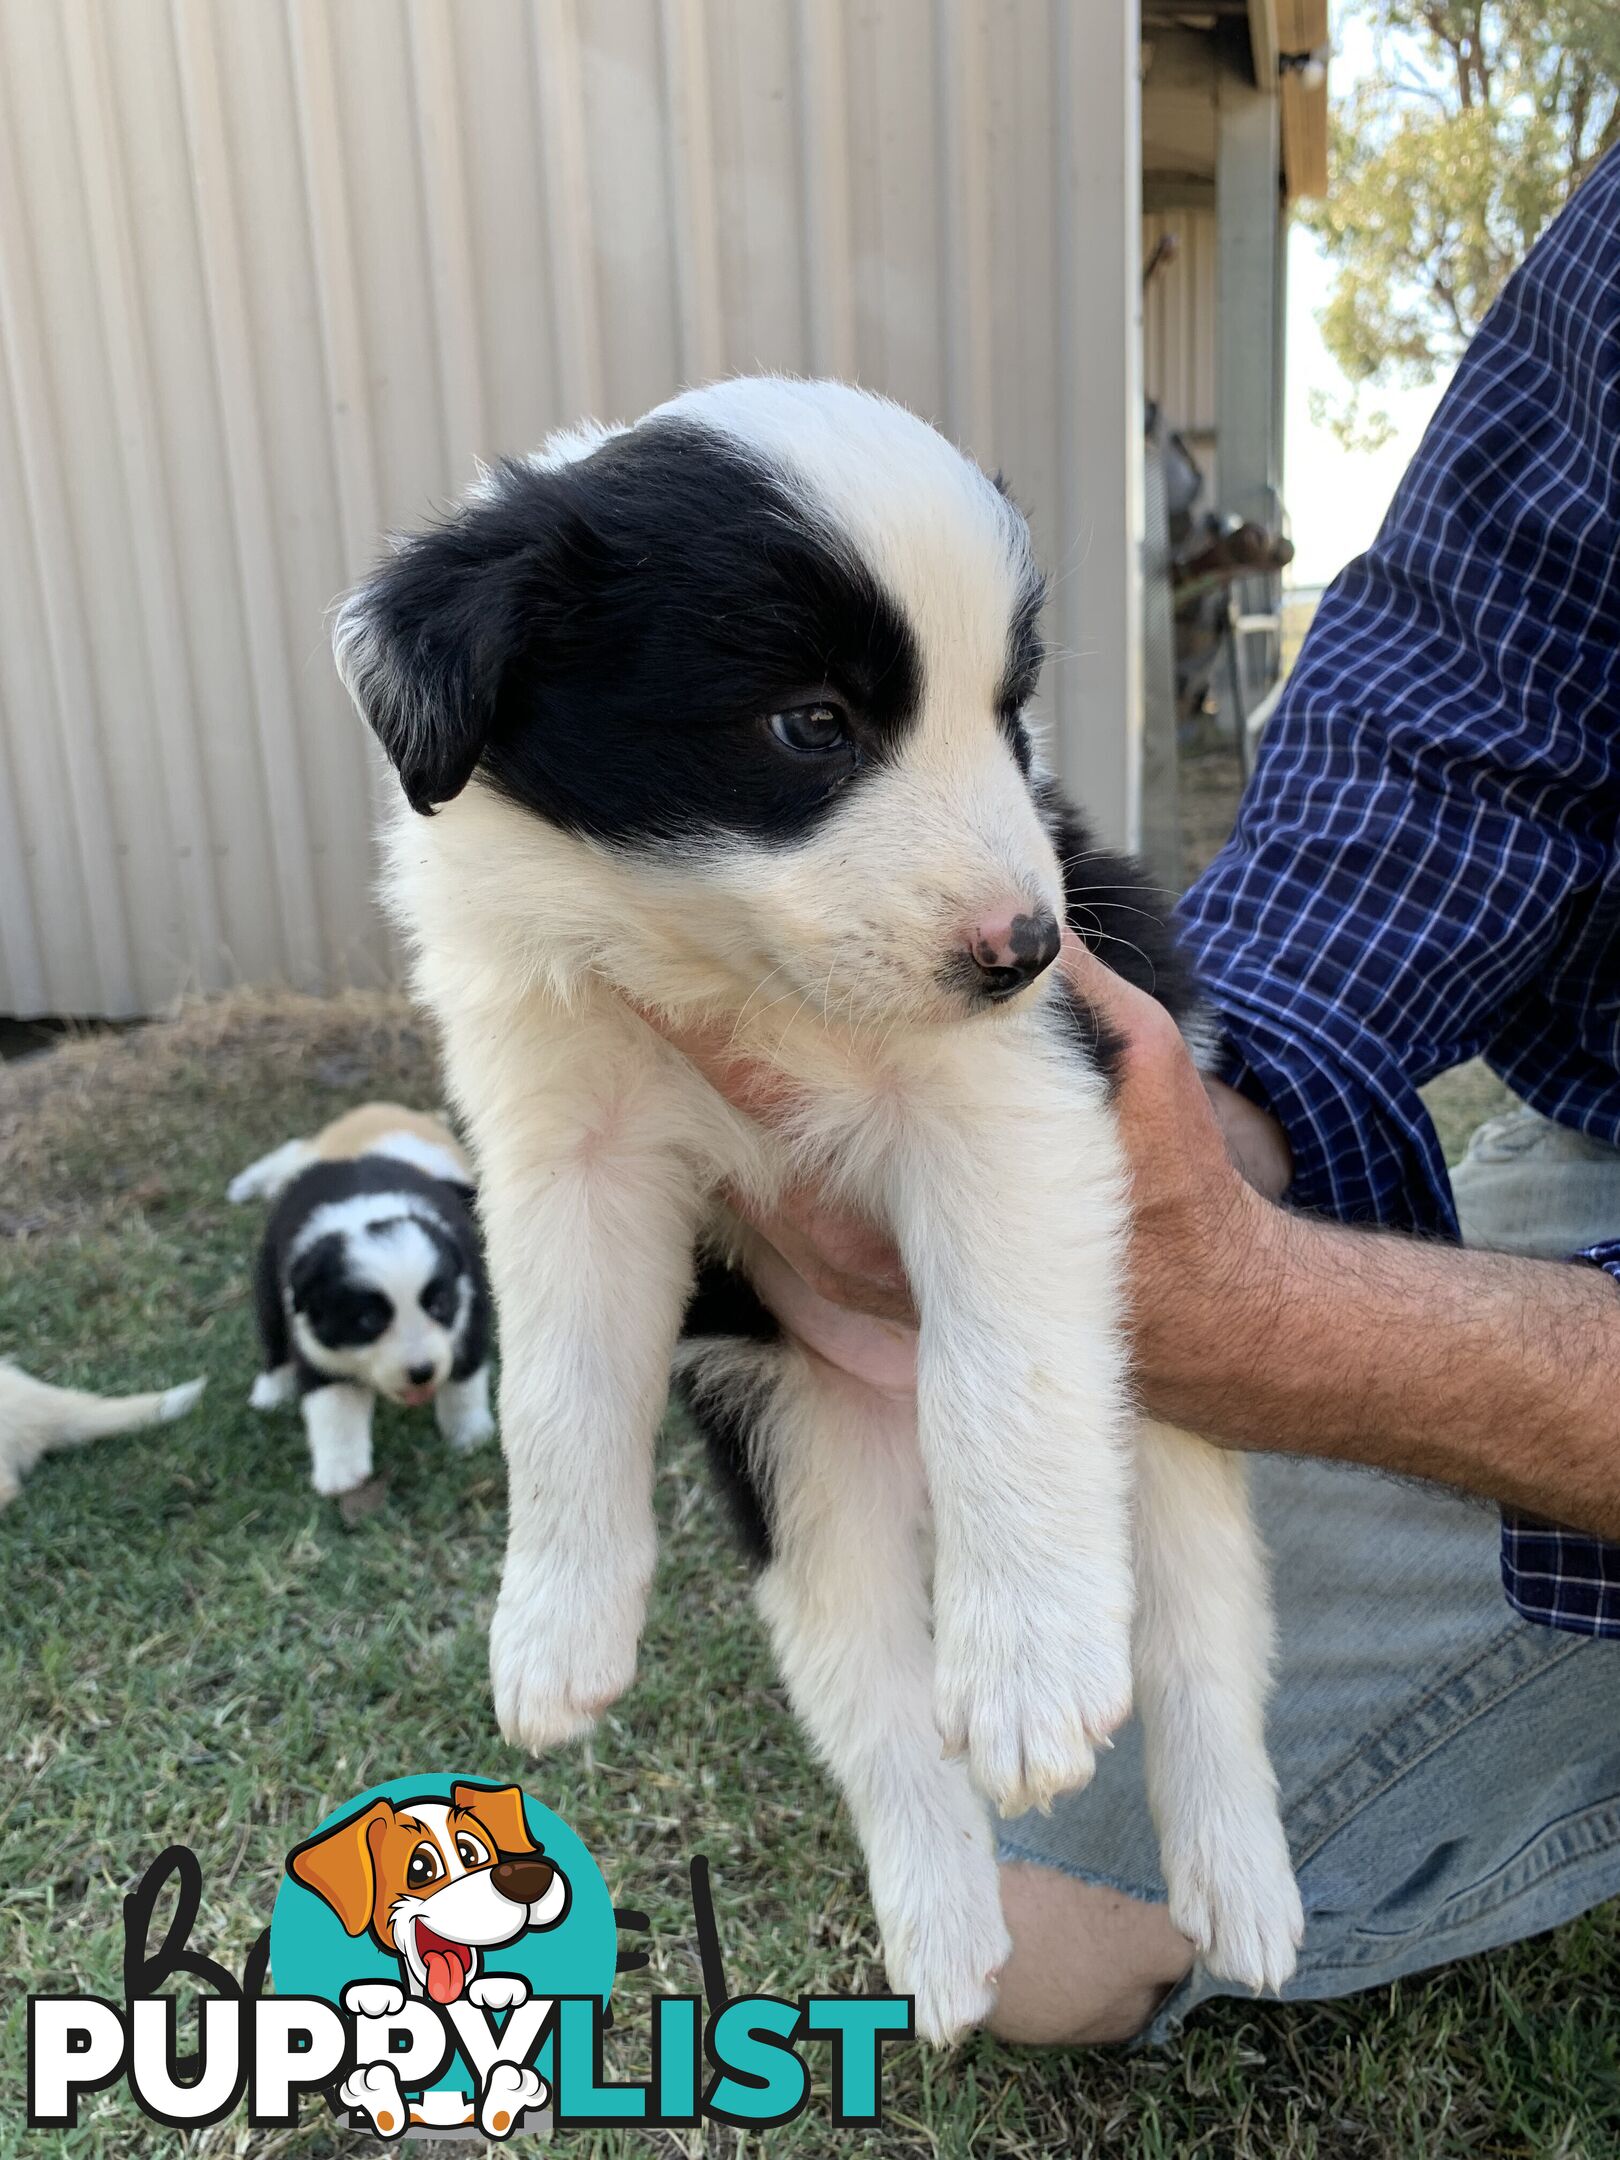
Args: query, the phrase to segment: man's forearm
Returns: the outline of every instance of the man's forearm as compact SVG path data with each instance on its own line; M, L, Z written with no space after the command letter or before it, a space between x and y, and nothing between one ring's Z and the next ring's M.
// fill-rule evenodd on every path
M1568 1525L1620 1538L1620 1290L1599 1271L1435 1245L1390 1234L1359 1232L1288 1215L1255 1200L1255 1236L1234 1254L1227 1280L1212 1279L1205 1325L1149 1354L1144 1375L1151 1407L1235 1446L1355 1461L1450 1484Z

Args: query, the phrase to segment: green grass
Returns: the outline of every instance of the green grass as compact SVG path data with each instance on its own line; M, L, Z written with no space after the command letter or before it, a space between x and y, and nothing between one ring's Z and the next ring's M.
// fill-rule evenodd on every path
M387 1504L351 1529L309 1491L296 1421L253 1417L242 1404L254 1365L246 1272L257 1218L223 1204L225 1178L263 1148L371 1094L437 1100L427 1045L396 1005L237 1001L0 1075L0 1347L46 1377L119 1388L210 1375L205 1407L187 1423L45 1463L0 1522L0 2153L321 2155L358 2149L313 2111L299 2131L255 2136L227 2123L189 2143L146 2122L115 2092L88 2101L75 2133L21 2131L23 1997L31 1988L119 1991L120 1898L168 1841L195 1845L208 1878L198 1943L235 1966L267 1918L286 1849L330 1806L382 1776L443 1767L523 1779L571 1821L602 1860L615 1894L653 1914L653 1986L697 1986L684 1868L694 1849L711 1857L733 1980L755 1991L882 1986L852 1835L788 1717L729 1539L685 1437L671 1433L659 1473L665 1552L638 1683L594 1739L532 1771L492 1733L483 1655L504 1530L499 1455L451 1458L423 1419L385 1413L379 1427ZM768 2141L770 2153L1246 2156L1595 2155L1615 2151L1615 2053L1608 2007L1620 1992L1620 1926L1601 1913L1527 1946L1352 2001L1312 2009L1216 2005L1167 2053L1028 2056L979 2039L946 2059L910 2049L890 2057L883 2134L832 2133L814 2111ZM575 2136L570 2152L740 2153L755 2143L721 2132ZM1466 1074L1439 1091L1452 1147L1501 1092ZM637 1977L626 1983L625 2068L642 2038Z

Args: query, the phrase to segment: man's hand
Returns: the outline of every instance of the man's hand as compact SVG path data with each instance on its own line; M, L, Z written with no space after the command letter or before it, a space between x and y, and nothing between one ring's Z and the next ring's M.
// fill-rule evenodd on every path
M1267 1214L1243 1182L1278 1198L1291 1174L1286 1143L1274 1120L1228 1088L1201 1081L1176 1025L1154 1000L1122 981L1068 932L1060 964L1071 985L1125 1044L1117 1105L1132 1178L1135 1224L1130 1265L1138 1367L1151 1400L1159 1364L1203 1366L1200 1331L1189 1332L1189 1290L1205 1324L1221 1329L1218 1286L1229 1282L1240 1248L1255 1238ZM914 1385L916 1314L898 1255L889 1240L858 1216L828 1204L814 1188L789 1192L768 1217L747 1217L757 1238L749 1260L756 1284L785 1327L819 1354L871 1384L893 1389ZM768 1068L732 1053L719 1036L689 1031L672 1038L717 1090L748 1114L768 1120L782 1100L782 1081Z
M1070 983L1122 1040L1118 1126L1133 1177L1130 1294L1135 1382L1150 1413L1228 1445L1361 1462L1451 1484L1569 1525L1620 1537L1620 1425L1614 1376L1620 1367L1620 1299L1603 1273L1316 1223L1276 1207L1293 1171L1279 1124L1224 1086L1202 1081L1169 1014L1069 939L1060 962ZM759 1292L798 1341L872 1388L916 1388L916 1317L895 1249L874 1228L803 1189L751 1224L747 1262ZM787 1082L769 1068L733 1055L717 1036L676 1035L674 1041L732 1103L769 1123Z
M1620 1424L1614 1377L1620 1366L1620 1297L1600 1272L1453 1248L1296 1217L1276 1205L1292 1174L1286 1142L1273 1120L1227 1088L1202 1081L1169 1015L1069 939L1060 963L1071 983L1124 1043L1116 1108L1132 1180L1133 1226L1128 1260L1136 1379L1145 1407L1162 1418L1232 1446L1361 1462L1451 1484L1570 1525L1620 1538ZM896 1252L875 1230L806 1189L751 1224L750 1275L785 1327L817 1355L870 1385L900 1392L915 1387L915 1316ZM768 1123L787 1085L772 1069L731 1054L717 1036L672 1038L730 1101Z

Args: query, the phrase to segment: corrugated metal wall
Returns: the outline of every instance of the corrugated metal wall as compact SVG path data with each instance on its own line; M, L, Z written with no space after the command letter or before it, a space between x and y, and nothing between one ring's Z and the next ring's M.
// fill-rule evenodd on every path
M1089 149L1073 115L1087 65L1067 0L42 0L0 1L0 1012L127 1013L151 1010L179 990L251 979L318 987L379 979L390 963L368 896L370 752L332 674L322 616L390 526L410 523L467 481L476 455L527 446L578 414L632 415L686 380L757 366L856 374L923 410L1014 479L1061 585L1059 643L1087 646L1088 521L1073 511L1072 408L1083 390L1088 263L1071 223ZM1088 693L1081 656L1054 671L1070 741Z

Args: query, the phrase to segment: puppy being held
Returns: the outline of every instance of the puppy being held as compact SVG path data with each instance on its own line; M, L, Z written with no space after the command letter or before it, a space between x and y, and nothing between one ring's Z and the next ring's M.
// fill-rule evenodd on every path
M290 1140L240 1173L227 1190L233 1203L261 1197L273 1202L255 1268L255 1300L265 1364L249 1396L254 1409L269 1410L295 1399L301 1403L316 1492L334 1497L362 1487L372 1474L372 1418L376 1395L409 1407L434 1403L440 1432L454 1448L469 1450L494 1436L489 1400L490 1297L471 1206L475 1178L451 1131L436 1119L383 1102L351 1110L310 1139Z
M582 1734L632 1679L653 1559L652 1452L673 1362L761 1568L757 1591L796 1710L847 1798L863 1843L893 1986L916 1997L917 2030L942 2041L987 2016L1008 1946L987 1804L1010 1816L1084 1783L1136 1691L1173 1918L1221 1974L1275 1987L1291 1972L1302 1920L1262 1732L1271 1622L1238 1459L1134 1413L1128 1385L1122 1262L1129 1201L1109 1079L1120 1045L1054 971L1062 925L1189 1022L1195 1006L1158 894L1138 865L1098 849L1045 770L1026 713L1040 673L1042 585L1025 520L1003 490L922 420L843 384L739 379L685 394L627 429L583 428L487 473L446 523L402 544L339 614L339 669L401 776L386 878L472 1139L504 1332L502 1423L510 1474L510 1541L491 1643L496 1710L507 1737L537 1750ZM726 1196L758 1214L803 1180L877 1224L897 1244L921 1313L916 1396L862 1385L784 1334L759 1292L760 1246ZM716 1032L746 1068L774 1074L768 1124L738 1114L647 1018Z

